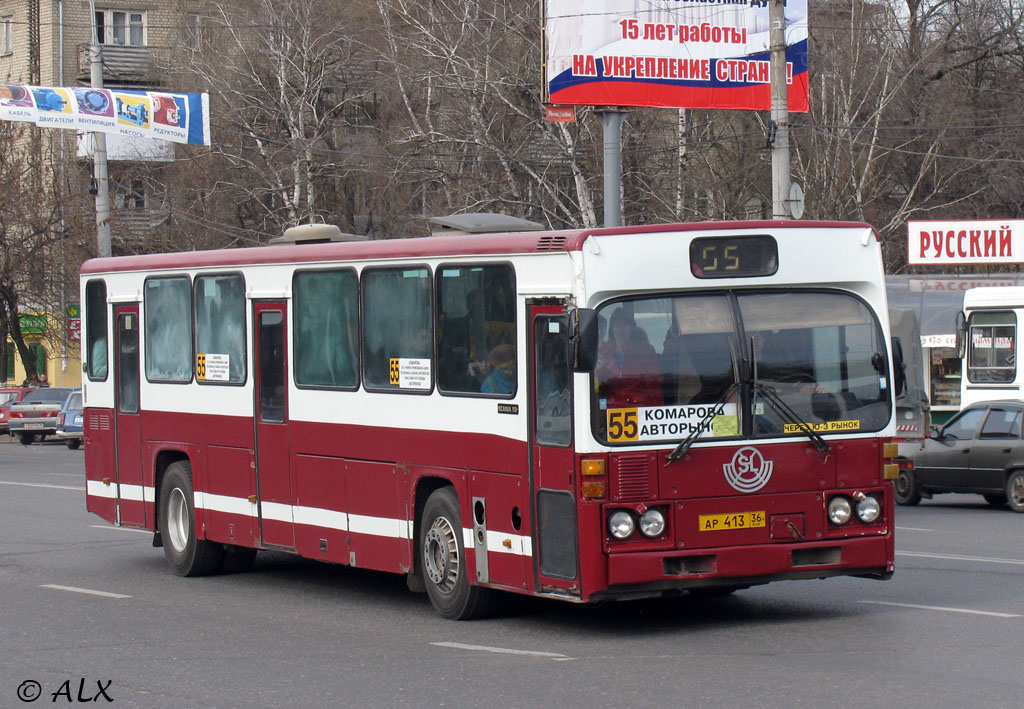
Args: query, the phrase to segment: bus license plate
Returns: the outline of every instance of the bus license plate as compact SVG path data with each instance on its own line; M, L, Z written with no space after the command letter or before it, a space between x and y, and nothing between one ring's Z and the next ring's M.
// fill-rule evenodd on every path
M765 527L766 511L747 512L711 515L698 515L699 531L721 531Z
M41 422L37 422L35 423L28 423L24 424L24 429L42 429L45 425Z

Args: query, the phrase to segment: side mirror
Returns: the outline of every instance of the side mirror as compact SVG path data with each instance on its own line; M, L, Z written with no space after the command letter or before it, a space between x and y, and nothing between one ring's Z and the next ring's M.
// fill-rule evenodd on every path
M899 337L892 337L893 377L894 396L898 398L905 393L907 388L906 369L901 340Z
M956 346L957 358L963 359L966 353L967 337L967 326L965 313L961 311L957 313L955 335L956 333Z
M575 372L591 372L596 368L599 339L598 317L595 310L584 308L578 308L569 312L569 359Z

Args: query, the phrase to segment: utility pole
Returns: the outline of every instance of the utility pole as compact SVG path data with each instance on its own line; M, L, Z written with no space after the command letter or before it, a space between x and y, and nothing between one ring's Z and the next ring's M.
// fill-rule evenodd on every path
M784 0L770 0L769 13L770 32L769 39L772 137L772 192L773 208L772 213L774 219L790 219L791 215L788 203L790 196L790 162L786 41L785 32L786 25Z
M621 128L625 115L624 111L609 109L599 112L602 122L603 136L604 173L603 177L604 227L621 226Z
M107 257L111 255L110 196L105 132L94 132L94 152L93 153L97 234L97 249L99 257ZM91 88L103 88L102 58L96 22L95 0L89 0L91 29L92 27L90 50Z

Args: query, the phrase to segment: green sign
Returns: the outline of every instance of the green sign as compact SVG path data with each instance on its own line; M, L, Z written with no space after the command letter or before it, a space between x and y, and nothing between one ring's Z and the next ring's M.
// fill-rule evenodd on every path
M46 316L42 314L22 314L19 319L22 335L44 335L47 330L47 323Z

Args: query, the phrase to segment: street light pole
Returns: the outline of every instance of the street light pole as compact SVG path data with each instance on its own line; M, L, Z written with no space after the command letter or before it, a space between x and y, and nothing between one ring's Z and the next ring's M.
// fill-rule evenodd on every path
M94 152L93 150L98 256L105 257L111 255L110 196L105 133L97 131L94 135ZM95 0L89 0L91 33L90 52L91 88L103 88L102 58L96 22Z
M784 5L784 0L770 0L769 13L770 32L769 36L770 64L771 111L772 131L774 139L772 146L772 187L773 219L787 219L791 217L788 201L790 197L790 162L788 104L787 69Z

